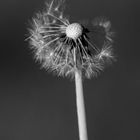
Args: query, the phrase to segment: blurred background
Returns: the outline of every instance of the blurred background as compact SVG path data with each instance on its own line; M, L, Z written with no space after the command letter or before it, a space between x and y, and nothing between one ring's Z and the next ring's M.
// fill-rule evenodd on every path
M33 58L33 53L29 48L28 42L26 41L28 24L34 14L45 7L45 0L1 0L0 3L0 139L5 140L78 140L78 134L76 110L75 99L75 88L74 81L65 78L57 77L52 74L47 73L44 69L40 69L40 64L36 63ZM88 19L89 21L99 16L105 16L111 20L113 28L116 33L114 48L117 57L117 61L107 68L96 78L89 80L84 80L84 88L86 108L89 140L140 140L140 57L140 38L140 1L138 0L66 0L67 6L65 13L66 15L70 15L70 21L75 21Z

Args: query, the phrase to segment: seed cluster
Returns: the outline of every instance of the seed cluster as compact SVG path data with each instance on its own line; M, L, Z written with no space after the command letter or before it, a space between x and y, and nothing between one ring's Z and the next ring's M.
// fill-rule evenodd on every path
M63 6L64 4L62 0L54 0L50 3L46 4L47 7L46 10L41 13L38 13L33 19L32 25L30 29L29 28L30 34L29 38L31 46L35 53L35 59L40 62L45 69L53 71L59 75L64 76L69 76L73 77L76 69L81 70L85 77L90 78L96 75L98 71L103 70L105 63L113 59L112 48L112 36L111 25L110 21L100 18L93 20L93 33L102 30L101 36L104 36L103 41L102 47L100 49L95 43L91 43L88 35L89 29L85 28L82 24L78 23L70 23L68 19L63 16ZM98 34L100 35L100 31Z

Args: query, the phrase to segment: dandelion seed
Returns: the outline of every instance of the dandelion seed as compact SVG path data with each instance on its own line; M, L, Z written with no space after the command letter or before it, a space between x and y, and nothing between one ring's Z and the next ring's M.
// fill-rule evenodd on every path
M113 41L112 37L113 33L111 30L111 25L110 21L109 21L104 18L95 18L92 23L93 27L93 30L91 30L81 24L76 22L70 23L68 19L64 17L63 12L64 0L53 0L49 3L46 3L47 9L41 13L38 13L33 19L32 25L30 30L30 36L28 39L30 40L30 44L35 53L35 58L43 65L41 66L47 70L50 70L60 76L68 76L75 77L76 90L77 100L77 109L79 126L79 130L80 140L87 140L86 123L84 105L83 92L82 81L82 77L90 78L96 76L99 71L103 70L106 63L113 60L112 45ZM100 47L98 47L98 43L95 42L90 38L89 33L95 33L102 37L100 40L102 43Z

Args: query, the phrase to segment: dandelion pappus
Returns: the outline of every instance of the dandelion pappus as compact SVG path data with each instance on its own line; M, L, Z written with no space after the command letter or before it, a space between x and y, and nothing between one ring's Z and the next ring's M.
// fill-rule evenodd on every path
M32 47L35 52L36 59L40 61L45 69L55 71L58 75L67 76L69 75L73 77L74 75L75 69L81 70L84 76L88 78L96 75L98 71L103 70L104 66L106 60L113 60L112 49L112 44L113 42L112 37L113 33L111 30L111 22L102 18L96 18L92 23L94 33L98 33L103 36L101 39L103 43L101 49L93 42L91 42L88 33L91 32L88 28L81 24L76 22L71 24L68 19L63 16L64 7L63 9L64 2L63 0L53 0L45 5L47 6L46 10L41 13L37 14L37 16L33 18L33 22L32 26L30 30L30 43Z

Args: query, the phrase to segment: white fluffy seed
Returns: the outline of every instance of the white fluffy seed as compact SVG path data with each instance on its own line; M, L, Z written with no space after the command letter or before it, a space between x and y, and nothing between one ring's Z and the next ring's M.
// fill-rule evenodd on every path
M80 36L81 36L83 30L82 26L78 23L73 23L69 25L68 25L66 29L66 33L67 37L74 39L76 39Z

